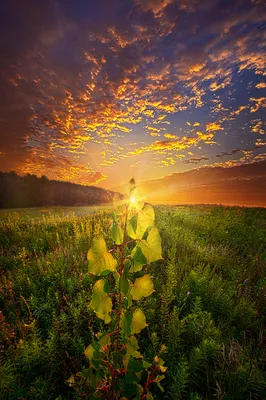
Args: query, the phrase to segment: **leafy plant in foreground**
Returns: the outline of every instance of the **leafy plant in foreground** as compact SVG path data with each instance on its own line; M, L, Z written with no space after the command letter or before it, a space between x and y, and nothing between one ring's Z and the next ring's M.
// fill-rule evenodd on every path
M130 186L129 195L122 199L118 196L114 198L114 204L115 210L112 217L113 221L110 230L111 236L116 246L114 250L108 251L106 243L103 237L95 237L87 256L89 267L89 273L100 277L93 286L92 297L89 307L93 309L99 319L112 328L108 331L104 329L96 334L96 339L85 349L85 355L89 362L89 367L71 377L68 382L75 389L79 396L91 399L153 399L149 386L154 382L163 391L160 381L164 378L163 374L166 370L163 359L159 357L167 348L162 346L160 352L151 360L145 360L139 349L138 341L136 336L147 326L146 318L142 309L136 305L138 301L151 295L154 291L153 278L148 274L143 272L143 267L162 258L161 239L158 231L154 224L154 211L151 205L136 201L133 194L136 188L134 178L129 182ZM138 277L133 276L137 273Z

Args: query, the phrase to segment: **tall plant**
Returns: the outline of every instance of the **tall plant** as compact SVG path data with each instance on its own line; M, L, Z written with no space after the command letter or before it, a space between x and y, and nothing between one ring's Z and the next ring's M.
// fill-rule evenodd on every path
M145 313L138 305L139 301L151 295L154 291L154 286L152 278L149 274L143 272L143 266L147 265L162 258L161 238L158 230L154 225L154 211L151 205L136 200L134 194L136 188L134 179L130 180L129 194L122 199L116 195L114 199L114 209L110 231L111 236L116 248L108 251L106 243L103 237L95 237L87 256L89 273L100 277L94 285L89 306L105 324L113 327L110 331L106 330L97 333L95 340L86 348L85 355L89 362L89 367L78 376L85 378L88 386L89 399L153 399L150 389L152 383L156 383L162 391L163 389L159 382L163 379L166 368L160 354L166 349L164 345L151 362L145 361L140 351L137 337L147 325ZM79 389L75 377L72 376L69 381L81 395L85 387ZM138 278L133 277L138 272Z

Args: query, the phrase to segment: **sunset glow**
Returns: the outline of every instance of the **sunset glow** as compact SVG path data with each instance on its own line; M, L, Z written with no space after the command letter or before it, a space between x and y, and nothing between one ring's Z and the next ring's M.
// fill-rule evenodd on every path
M135 197L131 197L130 200L131 203L134 204L135 204L135 200L136 202Z
M138 182L157 181L177 173L182 174L205 167L215 168L218 177L220 167L227 168L262 162L264 180L266 172L265 131L266 83L266 34L266 8L264 1L244 0L227 1L209 0L202 2L195 0L102 0L96 1L80 0L71 2L57 1L35 1L21 2L15 0L16 7L7 1L1 13L1 45L0 171L14 171L22 176L29 173L65 181L114 189L122 187L133 175ZM160 189L155 183L154 193ZM262 183L257 182L255 186L262 187Z

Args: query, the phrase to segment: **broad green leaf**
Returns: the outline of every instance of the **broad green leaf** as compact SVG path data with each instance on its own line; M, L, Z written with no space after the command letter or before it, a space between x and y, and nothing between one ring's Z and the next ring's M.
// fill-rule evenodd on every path
M143 329L147 326L146 319L145 315L141 309L136 309L133 314L132 318L131 329L131 334L140 333L142 329Z
M117 193L116 192L113 198L113 202L115 210L117 215L121 215L125 214L126 210L125 200L120 198L119 194Z
M145 274L145 275L141 277L136 279L134 284L132 288L131 289L131 293L133 300L139 300L143 297L147 297L151 295L154 291L154 285L152 281L151 276L147 274Z
M143 253L139 245L136 245L133 249L131 253L131 257L139 264L145 265L147 262L146 258Z
M107 325L111 320L109 313L111 312L112 308L112 301L110 297L108 295L108 286L107 282L102 279L99 279L95 284L93 288L92 299L89 305L96 313L96 314L100 319L104 320L104 321Z
M131 356L130 356L127 368L127 371L125 375L125 382L128 383L138 382L141 379L135 374L144 369L143 368L142 363L138 362L136 359ZM134 392L133 394L135 394Z
M125 259L123 267L123 276L124 274L125 278L128 278L129 268L130 270L130 265L131 263L129 259Z
M100 332L96 335L98 339L98 343L102 346L110 345L111 343L111 339L107 332L103 333Z
M143 367L146 369L150 368L152 365L153 364L146 362L148 361L143 360Z
M143 368L142 362L136 360L132 357L130 357L128 365L128 370L136 372L138 372L144 369Z
M153 262L162 259L162 258L161 238L158 229L154 226L150 231L148 235L147 240L141 240L139 244L140 247L143 253L147 260L147 262Z
M144 201L136 201L135 206L137 212L138 210L138 212L143 209L144 203L145 205Z
M131 266L130 272L135 273L133 272L138 272L142 270L143 266L142 264L139 264L135 261L133 261L132 268Z
M134 239L142 239L143 236L148 227L149 227L153 226L154 222L154 211L151 205L148 204L144 205L143 209L138 212L137 217L137 225L135 216L131 218L127 226L127 232L130 237Z
M130 382L128 377L125 378L123 382L123 386L122 388L123 394L126 400L127 399L135 399L136 393L136 384L131 382ZM130 376L131 374L132 373L127 374Z
M85 350L84 353L87 358L88 358L91 362L93 358L100 359L100 355L99 350L100 352L100 346L98 342L94 342L88 346Z
M131 343L129 342L127 342L126 345L127 350L128 354L129 354L135 358L143 358L143 357L139 351L135 350Z
M157 385L162 392L164 392L164 388L161 386L160 381L166 377L163 375L157 375L157 376L155 380L155 381L157 384Z
M133 264L132 264L130 272L132 272L132 273L140 271L147 262L146 258L143 254L141 249L139 245L136 245L133 249L131 253L131 256L133 260Z
M87 369L86 372L86 378L88 383L89 381L90 386L95 390L96 390L98 386L101 381L101 379L98 375L97 377L97 373L95 374L92 369ZM92 399L93 399L93 397L89 398Z
M84 352L85 356L89 359L90 363L96 367L101 363L100 347L101 347L99 343L98 342L94 342L87 347Z
M126 344L127 350L129 354L136 358L143 358L143 357L138 350L139 348L138 342L135 336L130 336Z
M140 349L139 348L138 342L136 337L133 335L128 338L130 339L128 339L134 348L136 350Z
M143 208L138 214L138 221L137 232L136 232L138 240L139 239L141 239L147 228L153 226L155 217L154 210L152 206L148 204L145 204Z
M136 400L141 400L141 396L143 392L143 388L140 384L136 384ZM140 371L140 375L139 376L141 375L142 371Z
M136 232L137 228L138 216L136 214L132 217L130 218L127 224L127 233L129 236L130 237L134 239L136 238Z
M131 308L132 304L132 299L133 301L132 297L131 292L130 294L130 290L127 295L127 307L128 309Z
M113 211L112 214L113 222L116 223L117 221L117 217L115 211Z
M137 400L141 400L141 396L143 392L143 389L141 385L139 385L136 381L130 382L129 381L128 376L123 383L122 391L124 396L120 399L123 400L132 399Z
M122 335L125 339L126 338L130 335L131 331L131 324L132 318L130 314L126 311L122 319L121 324Z
M134 260L131 268L131 272L133 273L138 272L142 270L144 265L140 264L139 264Z
M85 349L84 353L86 357L87 358L91 361L93 357L94 351L94 349L91 344Z
M124 296L128 296L127 295L129 288L129 282L127 278L126 279L124 275L123 274L120 278L119 283L119 289Z
M122 361L123 359L123 364L126 371L127 369L130 357L129 353L128 355L127 353L125 356L124 354Z
M94 238L90 250L88 251L87 258L89 262L89 266L88 271L95 275L101 275L105 270L112 271L116 271L117 262L109 252L108 252L105 241L102 237L99 238Z
M115 222L114 222L111 227L111 233L112 237L115 242L116 245L121 245L123 242L123 231L121 227Z

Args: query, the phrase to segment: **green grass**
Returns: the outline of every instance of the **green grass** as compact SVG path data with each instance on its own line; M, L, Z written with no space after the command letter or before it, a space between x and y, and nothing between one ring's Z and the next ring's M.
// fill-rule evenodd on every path
M50 216L55 216L60 217L73 214L79 216L91 214L96 212L100 210L110 210L112 207L112 205L108 205L94 206L75 206L63 207L59 206L49 207L22 208L12 209L0 209L0 220L7 220L10 216L14 216L15 213L21 218L28 220L34 218L34 219L39 218Z
M197 206L182 207L156 207L156 223L161 233L164 260L152 264L150 268L154 281L156 292L143 303L149 325L140 337L141 352L148 358L164 343L167 347L167 353L164 357L167 368L166 377L161 383L165 390L163 394L154 389L153 396L157 399L220 399L227 400L266 399L266 339L265 319L266 299L266 209L258 209ZM94 236L102 234L111 246L107 233L110 222L110 211L106 208L75 207L77 208L33 209L0 212L0 399L81 399L66 382L72 373L82 370L86 363L83 353L102 324L88 307L93 280L87 273L86 255Z

